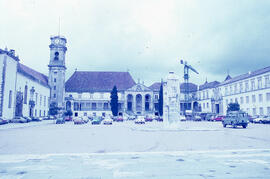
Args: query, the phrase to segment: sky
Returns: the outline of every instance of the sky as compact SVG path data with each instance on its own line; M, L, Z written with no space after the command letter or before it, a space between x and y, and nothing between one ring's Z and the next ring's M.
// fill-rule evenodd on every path
M190 81L199 85L207 81L223 81L228 73L233 77L244 73L269 66L270 48L270 0L138 0L45 0L0 0L0 48L14 49L21 60L20 62L44 74L48 75L49 52L50 36L57 35L60 28L60 35L65 36L67 40L66 70L66 80L77 70L82 71L129 71L135 81L139 79L148 85L166 78L170 70L174 71L183 80L183 67L180 63L180 59L184 60L199 72L200 74L190 73Z

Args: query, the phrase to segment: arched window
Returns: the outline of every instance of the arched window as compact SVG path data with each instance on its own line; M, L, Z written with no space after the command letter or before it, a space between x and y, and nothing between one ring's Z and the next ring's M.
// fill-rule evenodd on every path
M24 104L27 104L27 99L28 87L29 86L25 85L24 96Z

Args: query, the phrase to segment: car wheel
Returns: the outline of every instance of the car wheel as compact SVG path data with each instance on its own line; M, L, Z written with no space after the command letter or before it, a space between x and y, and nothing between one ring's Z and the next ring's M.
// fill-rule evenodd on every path
M238 126L235 124L233 124L233 128L236 128Z
M223 127L226 128L226 124L223 123Z
M245 124L244 123L243 128L246 128L247 126L247 124Z

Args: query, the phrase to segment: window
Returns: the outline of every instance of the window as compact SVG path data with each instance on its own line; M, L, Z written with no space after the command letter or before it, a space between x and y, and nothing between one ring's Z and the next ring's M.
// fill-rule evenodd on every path
M96 110L97 106L96 108L96 103L92 103L92 110Z
M44 106L46 106L46 96L44 96Z
M27 104L27 99L28 87L29 86L25 85L24 96L24 104Z
M45 111L44 109L43 116L46 116Z
M243 85L241 81L240 86L240 93L243 92Z
M203 99L205 99L205 91L203 91Z
M87 112L84 112L84 116L87 116Z
M42 95L40 95L40 107L42 104Z
M118 110L121 110L122 108L122 104L120 103L118 103Z
M53 90L56 90L56 86L52 87L55 89Z
M256 96L254 95L252 95L252 102L255 103L256 101Z
M258 115L256 113L256 108L251 109L253 110L253 116L254 116Z
M56 82L56 78L54 78L54 82Z
M203 103L203 107L205 110L205 103Z
M269 75L265 76L265 87L269 87L270 85Z
M38 102L38 93L36 93L36 98L35 96L36 99L35 100L36 104L38 104L37 100Z
M251 90L255 90L255 81L253 79L251 82Z
M259 94L259 102L263 102L263 95L261 94Z
M207 101L207 108L209 108L209 103Z
M155 95L155 100L158 100L158 95ZM200 94L200 93L199 92L199 94Z
M102 103L98 103L98 109L102 109L103 105L102 107L103 104Z
M35 109L35 116L37 116L37 109Z
M56 94L54 94L53 97L56 98Z
M104 110L105 110L109 109L108 104L109 103L104 103Z
M270 107L267 107L267 115L270 116Z
M238 98L235 98L235 103L238 103Z
M234 87L234 93L237 93L237 84L235 84Z
M226 99L226 106L228 106L228 99Z
M8 108L11 108L12 100L12 90L10 90L9 93L9 99Z
M240 104L243 104L244 102L243 97L240 97Z
M207 90L206 92L206 98L208 99L209 98L209 94Z
M225 87L225 94L228 95L228 89L229 88Z
M249 101L249 96L246 96L246 102L248 105Z
M88 102L86 104L86 110L89 111L91 110L91 104L92 103Z
M79 111L79 103L78 102L74 102L74 111Z
M233 94L232 87L231 85L230 88L230 94Z
M259 108L260 112L260 115L263 116L264 115L263 111L263 107L261 107Z
M270 93L266 93L266 101L270 101Z
M39 117L41 117L41 110L39 110Z
M57 72L55 70L54 75L57 75Z
M78 94L78 98L81 99L82 98L82 94Z
M261 89L262 87L262 78L258 78L258 89Z
M249 89L249 84L247 80L245 83L245 91L248 91Z

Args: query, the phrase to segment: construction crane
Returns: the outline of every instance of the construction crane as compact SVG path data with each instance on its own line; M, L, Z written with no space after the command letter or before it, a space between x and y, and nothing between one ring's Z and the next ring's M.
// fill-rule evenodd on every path
M181 59L180 62L180 63L184 65L184 83L186 91L185 100L184 109L184 113L188 107L189 97L189 70L193 71L194 73L199 74L192 66L187 64L187 61L185 61Z

